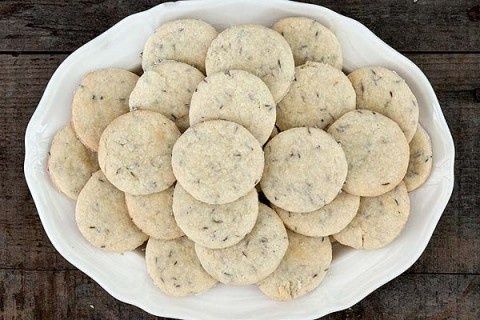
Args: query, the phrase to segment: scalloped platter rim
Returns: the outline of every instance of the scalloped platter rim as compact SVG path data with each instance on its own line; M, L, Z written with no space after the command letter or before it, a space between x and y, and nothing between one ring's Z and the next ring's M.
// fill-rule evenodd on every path
M409 60L386 44L360 23L321 6L278 0L263 1L245 0L197 0L162 4L124 19L74 52L58 67L48 84L41 100L27 127L25 138L25 176L44 228L53 245L63 257L97 282L116 299L137 306L154 315L186 319L245 319L255 314L255 319L312 319L350 307L381 286L404 272L418 259L425 248L447 204L453 189L454 146L452 137L431 84L421 70ZM256 287L228 287L220 285L205 293L185 298L171 298L162 294L147 276L142 250L121 254L108 253L95 248L85 241L75 225L74 202L57 192L50 180L46 168L46 161L52 137L58 129L68 123L71 116L70 104L75 89L86 72L103 67L117 67L140 71L143 44L156 27L166 21L184 17L200 18L210 23L220 30L233 24L255 23L271 26L275 20L287 16L307 16L316 19L331 29L337 36L343 48L345 72L365 65L381 65L397 71L407 82L417 97L420 108L420 121L432 138L434 156L432 174L425 184L411 194L412 212L406 228L394 242L381 250L361 251L337 247L334 252L334 260L324 282L312 293L291 302L278 302L267 299Z

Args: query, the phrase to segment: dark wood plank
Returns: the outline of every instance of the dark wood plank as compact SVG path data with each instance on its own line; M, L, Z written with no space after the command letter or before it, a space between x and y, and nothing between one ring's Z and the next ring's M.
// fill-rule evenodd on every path
M53 272L37 271L0 271L0 318L7 320L54 319L131 319L146 320L161 319L148 314L140 309L116 300L91 279L78 270ZM4 311L4 317L1 316Z
M480 201L480 195L475 192L480 184L479 168L480 162L478 155L480 148L480 140L472 137L476 137L480 131L480 102L473 91L466 91L462 92L438 92L438 97L453 136L456 150L455 177L455 182L453 194L426 250L421 257L409 271L414 272L455 272L460 271L470 273L480 273L480 217L479 213Z
M347 310L335 313L321 319L326 320L365 319L386 319L390 320L411 319L429 319L433 320L454 319L480 319L480 306L478 302L480 298L480 280L478 275L420 275L404 274L374 292L365 299Z
M23 142L26 126L37 104L50 77L58 65L66 57L57 55L27 56L14 57L9 55L0 55L0 67L5 68L0 74L0 106L1 110L0 121L0 171L3 176L0 182L0 268L20 268L33 269L52 268L53 270L74 268L59 255L50 243L44 232L23 176L24 143Z
M18 268L35 269L39 268L72 269L73 267L60 256L50 243L43 230L38 216L24 179L23 174L24 143L23 142L26 126L35 108L52 73L65 56L50 55L23 57L25 56L15 57L3 54L0 58L0 67L5 68L0 74L0 106L1 110L0 121L0 171L3 176L0 182L0 268Z
M0 176L0 307L0 318L10 319L63 318L67 317L97 319L155 319L136 308L116 301L95 283L64 260L51 245L42 228L23 178L23 138L26 125L53 71L66 56L61 54L19 55L0 54ZM480 217L478 213L480 198L476 190L480 184L478 170L480 164L478 158L479 142L475 138L480 130L480 96L479 91L480 55L433 54L408 54L425 72L438 92L438 96L456 143L456 181L454 193L427 249L418 262L404 275L385 286L351 309L326 317L330 319L384 318L389 319L416 318L429 318L440 319L449 318L472 319L479 318L479 284L478 275L480 271ZM424 273L449 273L453 274L433 275Z
M397 49L404 51L479 51L480 45L480 8L477 0L430 0L408 1L386 0L380 2L375 0L358 1L354 0L339 1L333 0L311 0L303 1L322 5L362 22L384 40ZM107 0L103 1L89 0L76 1L32 0L17 1L5 0L0 3L0 51L71 51L98 35L123 18L136 12L148 9L157 4L166 1L134 1Z
M409 53L405 55L419 66L429 79L436 91L449 91L472 90L480 88L480 54L427 54Z
M66 56L62 55L0 55L0 84L0 106L2 111L0 115L0 174L2 178L0 182L0 236L0 268L9 269L40 270L70 270L75 269L59 255L51 245L43 230L23 177L23 140L25 127L53 71ZM457 144L456 183L452 199L443 216L426 251L410 271L415 273L436 272L461 273L480 273L480 218L478 211L480 200L476 187L480 184L478 172L479 162L477 154L480 147L478 139L468 139L476 136L480 130L480 101L475 98L474 90L454 92L439 92L438 96ZM462 90L466 88L474 88L478 85L477 78L480 73L480 55L471 55L469 64L463 65L457 61L463 57L456 55L432 55L431 59L424 55L420 54L414 57L421 67L432 65L427 72L436 88L446 88ZM466 74L464 82L458 83L459 74Z
M0 297L4 297L0 306L0 318L3 310L5 320L50 319L146 319L160 319L150 315L133 306L117 301L84 274L78 271L53 272L49 271L18 271L0 271ZM478 319L480 315L480 275L416 275L403 275L382 287L352 308L324 317L329 320L344 319L443 319L449 318L462 319Z

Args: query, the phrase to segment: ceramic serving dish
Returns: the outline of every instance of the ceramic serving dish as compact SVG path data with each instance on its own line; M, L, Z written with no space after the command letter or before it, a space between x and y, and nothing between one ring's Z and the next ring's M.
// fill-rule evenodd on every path
M26 131L25 176L44 228L54 247L71 263L87 274L118 300L135 305L154 315L186 319L312 319L352 306L373 291L409 268L423 252L448 201L453 188L454 145L451 135L432 87L422 71L408 59L387 45L360 23L323 7L280 0L259 1L249 0L199 0L161 4L149 10L129 16L73 53L61 64L52 77ZM46 164L50 143L55 132L69 121L71 114L71 102L74 91L85 73L98 68L117 67L139 71L141 64L141 54L145 41L157 26L169 20L186 17L200 18L212 24L220 30L234 24L256 23L271 26L274 21L287 16L307 16L319 20L336 34L343 48L345 72L367 65L380 65L397 71L408 83L418 99L420 108L420 121L430 135L433 143L433 171L427 183L411 194L411 216L403 232L393 243L380 250L365 251L342 248L335 250L333 263L323 283L312 293L291 302L276 302L265 297L255 286L241 287L228 287L220 285L202 294L184 298L169 298L155 287L147 274L143 254L140 250L123 254L108 253L93 247L82 237L74 222L74 203L55 189L47 173Z

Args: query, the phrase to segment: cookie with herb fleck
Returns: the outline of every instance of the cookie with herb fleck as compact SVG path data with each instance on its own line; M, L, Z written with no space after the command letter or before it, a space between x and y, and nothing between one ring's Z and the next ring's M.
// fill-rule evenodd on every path
M295 299L309 293L318 287L323 280L329 268L332 258L332 247L328 237L323 237L317 238L304 236L287 230L289 242L288 248L282 261L276 270L266 278L258 283L258 287L264 294L273 299L283 301Z
M50 149L48 161L48 171L53 182L57 189L72 199L77 199L78 195L93 173L97 171L99 168L96 154L85 147L76 136L72 127L70 124L57 131L53 139Z
M197 69L187 64L169 60L165 60L153 66L141 76L131 94L129 100L129 106L132 111L140 109L159 112L174 122L183 133L189 125L189 107L192 96L198 84L204 79L204 75Z
M355 110L356 106L356 97L355 92L348 78L339 70L329 65L315 62L309 62L296 68L295 79L288 93L282 101L280 101L277 107L277 125L281 130L285 130L295 127L314 127L322 129L328 126L341 116L350 111Z
M172 240L162 240L150 238L146 247L145 255L147 271L156 286L162 290L168 296L180 297L200 293L212 288L217 282L202 267L195 253L194 243L186 237L182 237Z
M173 193L174 187L171 187L161 192L145 195L133 196L135 195L126 194L126 203L129 214L136 226L140 228L145 233L151 237L158 239L168 240L177 238L184 235L182 231L177 225L173 215L172 205L173 201Z
M311 212L300 213L290 212L274 206L274 208L288 229L303 235L313 237L324 237L338 232L345 228L352 220L355 216L358 210L360 201L360 197L341 192L332 202L319 209Z
M329 127L328 131L338 142L344 150L348 164L348 174L342 190L354 195L371 197L380 195L391 190L401 182L406 174L409 160L409 147L405 137L399 126L392 120L374 111L366 110L355 110L346 114L336 121Z
M100 136L109 123L119 116L129 111L128 102L129 97L139 77L135 74L129 71L120 69L101 69L89 73L84 76L79 87L74 94L72 105L72 124L76 133L81 142L92 150L97 152Z
M197 200L186 192L178 183L175 188L173 199L173 210L175 219L179 226L191 240L207 248L216 249L225 248L234 245L243 239L247 233L251 231L255 224L258 214L258 194L254 188L246 195L235 201L227 204L215 205L208 204Z
M149 37L144 47L142 55L142 64L143 70L147 71L155 64L164 60L173 60L189 64L204 72L205 70L205 58L209 47L212 41L218 34L214 27L204 21L193 19L180 19L165 23L156 29L153 35Z
M296 65L301 65L308 61L322 62L341 70L343 62L343 56L340 44L334 33L317 21L304 17L289 17L280 20L273 25L273 29L280 33L286 40L289 44L292 50Z
M306 127L288 129L278 134L265 146L265 168L261 182L261 189L270 202L283 209L294 212L307 212L317 210L332 201L340 191L347 175L347 162L343 150L331 136L321 129Z
M277 214L272 209L260 203L259 208L258 219L253 229L245 238L235 245L222 249L208 249L196 243L195 250L200 261L205 270L213 277L224 284L237 285L245 285L257 283L265 278L277 268L285 254L288 246L288 239L286 230Z
M364 67L356 70L349 74L348 76L355 90L357 98L357 108L371 110L383 114L396 122L400 127L404 133L409 143L417 129L419 113L418 102L405 80L399 76L396 72L382 67Z
M262 149L258 141L247 129L237 123L221 120L212 120L199 123L191 127L178 139L173 148L172 163L174 174L181 186L191 195L198 200L210 204L223 204L233 202L251 191L261 178L264 165L264 158Z
M99 146L98 155L100 167L110 182L122 191L135 195L145 195L163 191L172 185L175 181L171 164L172 148L180 133L174 123L160 113L144 110L137 110L121 116L114 120L105 130L101 137Z
M263 80L269 88L274 98L275 102L279 102L286 94L294 77L294 61L291 49L288 43L278 32L260 25L236 25L228 28L219 34L217 38L213 40L207 54L205 63L207 75L222 71L235 69L248 71Z
M409 192L414 190L421 186L428 178L431 172L432 166L432 156L433 154L431 140L428 134L422 126L418 125L418 128L409 145L410 149L410 159L407 171L404 181Z
M191 125L204 121L219 119L231 121L240 124L250 131L255 138L263 145L269 137L275 124L276 114L276 109L274 100L268 88L262 80L250 73L240 70L226 70L228 71L211 74L202 82L198 86L196 91L192 96L189 116Z
M135 226L129 217L125 203L125 197L124 193L117 189L107 180L102 171L96 171L88 181L80 193L77 200L75 212L75 220L80 231L86 240L96 247L102 248L108 251L119 252L124 252L133 250L138 247L147 240L148 236Z
M344 229L338 233L333 235L338 242L344 245L359 249L376 249L384 247L393 241L400 233L406 224L410 211L410 201L405 184L402 182L392 190L380 196L374 197L362 197L360 201L360 206L357 214L350 224Z

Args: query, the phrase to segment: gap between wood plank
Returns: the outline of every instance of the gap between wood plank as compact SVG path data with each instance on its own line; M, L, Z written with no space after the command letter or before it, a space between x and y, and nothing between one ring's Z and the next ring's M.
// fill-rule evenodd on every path
M17 50L19 51L11 50L7 51L0 51L0 55L47 55L45 54L52 55L72 54L75 51L48 51L26 50ZM453 54L451 55L458 54L456 55L465 54L480 54L480 51L415 51L405 50L403 51L397 51L403 54L437 54L444 55Z
M84 272L79 269L74 267L72 268L65 268L49 270L50 269L45 269L23 268L0 268L0 272L5 271L10 271L33 272L64 272L77 271ZM407 270L401 274L416 275L443 275L464 276L480 276L480 273L466 273L444 272L411 272Z

